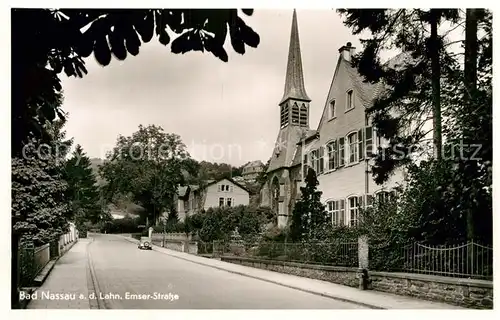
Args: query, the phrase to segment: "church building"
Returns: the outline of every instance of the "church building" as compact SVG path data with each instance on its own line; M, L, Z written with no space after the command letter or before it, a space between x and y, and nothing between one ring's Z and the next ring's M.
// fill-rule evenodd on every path
M267 172L267 180L261 191L261 205L273 207L277 215L278 227L286 227L290 222L295 202L300 198L300 187L304 185L304 176L308 168L315 169L319 183L318 189L322 192L322 200L334 225L354 226L358 223L359 209L370 204L374 196L381 198L387 197L403 179L402 172L397 171L385 185L376 185L370 172L371 160L369 156L371 150L376 150L377 144L384 143L371 126L371 121L365 111L374 101L381 89L381 85L365 83L351 63L355 48L349 42L339 49L339 55L330 88L323 106L323 111L319 123L315 129L311 129L309 119L311 100L307 95L303 73L296 10L293 15L284 90L284 94L279 103L280 117L277 121L279 131Z

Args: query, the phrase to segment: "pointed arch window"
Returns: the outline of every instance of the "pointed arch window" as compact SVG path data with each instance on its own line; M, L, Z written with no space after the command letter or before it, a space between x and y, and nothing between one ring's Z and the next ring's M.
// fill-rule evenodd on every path
M281 129L289 124L289 108L287 104L283 104L281 107L280 123Z
M308 110L305 104L302 104L300 108L300 126L307 126L308 124Z
M292 125L298 125L299 123L299 105L298 107L297 103L294 103L292 107Z

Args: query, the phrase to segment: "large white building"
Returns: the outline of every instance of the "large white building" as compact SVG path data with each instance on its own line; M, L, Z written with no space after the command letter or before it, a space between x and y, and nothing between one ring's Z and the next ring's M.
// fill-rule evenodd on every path
M355 49L350 42L339 48L339 55L328 94L321 107L323 111L319 123L314 129L310 128L309 117L311 101L306 92L302 67L297 18L295 10L293 15L284 94L279 104L280 110L280 119L276 119L279 130L275 148L272 155L267 173L269 178L261 191L262 205L269 205L274 209L278 217L278 226L283 227L288 224L296 201L300 196L300 187L303 183L303 176L309 166L316 171L322 197L333 223L337 225L357 225L360 207L369 205L374 194L384 198L399 183L403 181L402 171L396 172L385 185L377 185L373 180L370 171L371 161L367 155L381 140L371 126L371 121L365 111L373 102L381 88L380 84L365 83L355 68L351 67L351 59Z

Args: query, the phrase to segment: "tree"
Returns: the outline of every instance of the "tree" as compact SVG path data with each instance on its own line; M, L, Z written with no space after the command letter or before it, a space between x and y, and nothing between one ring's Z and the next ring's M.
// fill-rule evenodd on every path
M263 186L267 180L267 171L269 167L269 164L271 159L269 159L264 166L262 171L259 174L256 179L256 182L260 185L258 186Z
M246 51L246 45L256 48L260 41L259 37L243 20L235 9L11 9L12 31L12 129L12 155L19 155L23 145L29 142L32 137L40 138L46 136L44 125L46 121L52 122L56 117L65 118L59 101L62 97L62 90L59 74L64 71L67 76L83 77L87 72L84 60L93 53L97 61L103 66L109 65L113 55L119 60L125 60L128 53L134 56L138 54L141 43L149 43L156 34L160 43L166 46L171 42L171 52L176 54L194 51L210 52L225 63L229 60L224 45L228 32L232 47L237 52L243 55ZM252 9L242 9L243 13L248 16L254 14Z
M24 238L32 240L36 246L41 245L56 239L67 231L68 221L72 218L72 214L67 195L68 186L62 175L62 167L64 163L64 158L72 140L63 140L66 133L62 132L63 121L57 121L51 125L46 123L46 131L49 135L47 141L43 143L34 139L23 148L22 157L13 157L12 162L12 204L13 232L22 233Z
M146 210L146 218L155 223L160 214L166 211L172 213L175 209L174 199L179 185L183 185L185 181L183 170L189 170L191 163L190 158L185 146L178 135L164 132L161 127L153 125L146 127L140 125L139 130L128 137L119 136L115 148L107 155L107 160L100 168L100 174L108 182L103 188L106 197L110 199L117 194L130 194L131 200L140 205Z
M292 215L292 222L290 228L290 235L293 241L306 240L317 240L317 235L321 234L328 224L327 215L324 204L321 201L321 196L322 192L316 189L319 184L314 170L309 167L306 178L306 186L301 188L301 197L295 205Z
M428 131L425 127L429 120L433 120L433 148L436 160L441 157L442 137L441 122L442 104L455 94L442 89L441 83L449 83L458 65L451 52L447 50L452 43L447 39L448 34L438 34L437 29L444 22L451 23L450 29L460 26L461 21L458 9L432 9L428 10L414 9L378 9L374 10L358 9L340 9L339 11L345 18L344 24L352 28L355 35L367 30L371 32L371 38L361 40L364 50L353 59L353 63L367 82L381 84L381 93L367 113L371 116L378 133L390 142L387 147L379 149L372 172L377 183L384 183L396 168L412 162L413 151L426 147ZM396 49L402 53L386 64L381 62L380 53L387 49Z
M412 203L411 198L426 199L433 207L419 207L419 214L436 223L445 219L456 222L462 229L455 232L462 237L466 232L469 239L479 238L491 242L492 202L491 197L492 145L492 14L486 10L468 10L465 14L458 10L381 10L340 10L346 19L345 24L353 28L355 34L367 29L373 33L371 39L363 40L364 51L354 59L354 64L368 82L382 82L387 88L368 110L379 133L390 141L388 148L379 148L372 171L378 184L386 181L396 167L405 166L411 169L411 185L408 190L413 195L405 200ZM443 158L437 157L434 163L424 162L416 167L409 150L425 141L426 132L422 130L425 120L434 120L433 128L435 151L442 125L442 135L446 142L442 150ZM390 47L400 49L408 60L400 59L398 63L381 64L379 55L382 50ZM447 38L450 33L465 24L465 38L452 42ZM438 35L436 26L442 21L447 22L450 26ZM426 181L438 176L447 177L435 182L433 190ZM454 43L464 43L464 51L450 50ZM427 222L423 220L419 230L432 238L425 226ZM409 134L405 130L411 127L416 128ZM442 121L438 118L441 110L443 115ZM432 118L426 116L434 113Z
M93 173L90 159L84 152L81 146L77 144L71 158L65 163L64 178L69 184L68 193L71 199L72 209L75 214L76 226L81 227L87 222L94 224L98 223L103 217L102 208L100 204L100 195L96 179Z

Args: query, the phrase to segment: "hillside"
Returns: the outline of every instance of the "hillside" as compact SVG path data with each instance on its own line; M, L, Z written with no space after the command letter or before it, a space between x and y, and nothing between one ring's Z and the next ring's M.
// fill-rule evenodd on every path
M105 182L99 175L99 167L103 162L105 160L98 158L91 158L90 161L92 170L96 178L97 182L98 185L100 186L104 184Z

